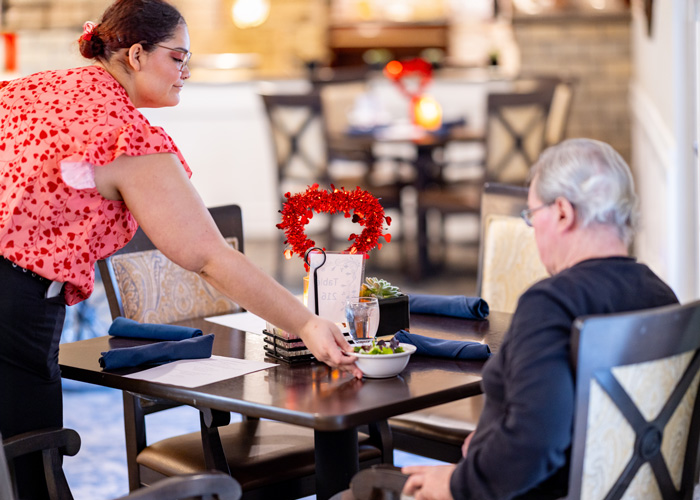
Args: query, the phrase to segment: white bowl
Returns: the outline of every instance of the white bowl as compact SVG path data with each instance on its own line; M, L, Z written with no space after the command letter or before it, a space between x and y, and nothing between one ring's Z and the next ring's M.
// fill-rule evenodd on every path
M411 344L401 343L400 345L404 350L404 352L391 354L366 354L359 352L352 352L348 353L357 357L356 365L363 372L365 377L370 378L388 378L398 375L406 366L412 353L416 352L416 346Z

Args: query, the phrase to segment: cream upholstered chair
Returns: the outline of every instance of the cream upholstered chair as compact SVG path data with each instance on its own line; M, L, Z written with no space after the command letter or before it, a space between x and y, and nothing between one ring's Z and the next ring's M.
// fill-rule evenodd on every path
M41 452L43 458L44 474L47 481L49 500L72 500L72 495L62 467L63 457L76 455L80 447L80 437L74 430L65 428L32 431L3 440L0 449L0 500L14 500L18 498L13 483L13 466L14 460L30 453ZM221 500L239 500L241 493L240 485L232 478L219 472L207 472L169 478L147 489L141 489L118 500L173 500L195 498L203 498Z
M230 414L199 407L201 432L177 436L148 444L146 430L146 416L179 405L168 400L155 400L124 392L124 407L127 462L130 489L134 490L168 477L214 469L229 473L241 484L244 499L291 499L313 494L315 489L314 430L279 422L244 418L238 422L230 423ZM113 317L122 316L142 322L169 323L193 318L239 311L240 307L206 283L199 276L176 265L157 250L145 234L140 229L130 243L99 265ZM242 251L243 243L241 212L237 205L210 208L210 213L222 234L234 247ZM369 436L360 432L360 460L364 465L381 462L381 450L368 444ZM271 469L285 473L270 474Z
M700 373L700 301L687 304L614 315L579 318L574 325L572 337L572 357L576 370L576 407L568 499L640 498L649 499L691 499L698 479L698 442L700 435L700 400L698 396Z
M481 231L479 255L479 265L477 273L477 294L489 304L490 310L514 313L520 295L536 282L549 275L540 260L534 237L534 230L526 225L520 216L521 211L527 208L527 188L494 183L487 183L484 188L481 211Z
M520 212L527 207L527 188L502 184L490 184L486 183L481 201L481 240L477 281L477 295L485 299L492 311L514 312L519 296L535 282L547 276L546 271L539 260L532 229L521 219ZM455 462L461 457L461 446L464 440L475 428L483 407L483 396L477 396L398 416L389 420L395 448L444 461Z

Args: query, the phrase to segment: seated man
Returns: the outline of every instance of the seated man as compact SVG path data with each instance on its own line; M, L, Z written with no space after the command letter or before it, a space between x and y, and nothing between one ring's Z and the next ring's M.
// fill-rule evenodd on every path
M647 267L627 255L637 217L637 204L631 172L622 158L608 144L586 139L572 139L546 150L532 168L527 210L523 212L524 221L534 227L540 257L551 277L534 285L521 296L509 330L498 353L489 360L483 371L483 389L486 396L485 405L476 429L465 442L463 459L457 465L404 467L403 472L410 475L403 493L414 495L416 500L463 499L559 498L567 493L569 460L574 414L574 383L570 359L570 334L574 319L584 315L614 313L657 307L678 302L674 292Z

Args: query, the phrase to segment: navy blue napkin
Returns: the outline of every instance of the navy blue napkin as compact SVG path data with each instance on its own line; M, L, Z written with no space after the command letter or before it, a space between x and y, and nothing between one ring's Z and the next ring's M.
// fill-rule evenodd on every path
M144 364L151 364L168 362L183 359L211 358L214 335L209 334L179 341L164 341L148 345L113 349L106 352L101 352L102 356L99 360L100 366L104 369L113 369L136 366Z
M478 342L470 341L459 341L438 339L409 333L404 330L400 330L394 336L399 342L411 344L417 347L416 353L429 356L468 360L484 360L489 358L491 354L489 346Z
M468 319L485 319L489 313L489 307L487 303L479 297L468 297L460 295L446 296L441 295L409 294L409 308L411 313L440 315L457 317Z
M108 334L113 336L174 341L182 340L202 335L202 330L195 328L173 325L142 323L122 317L117 317L113 322L109 329Z

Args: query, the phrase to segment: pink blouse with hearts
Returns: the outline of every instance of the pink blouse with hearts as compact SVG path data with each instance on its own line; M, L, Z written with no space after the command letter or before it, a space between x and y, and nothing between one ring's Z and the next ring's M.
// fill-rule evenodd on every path
M132 156L160 153L175 153L190 176L191 171L171 138L159 127L154 127L131 103L124 88L104 69L92 66L74 69L44 72L8 82L0 82L0 255L22 267L51 280L65 282L66 304L72 305L89 297L94 288L94 262L110 255L127 243L135 233L138 225L124 203L103 198L94 186L94 168L107 165L123 153Z

